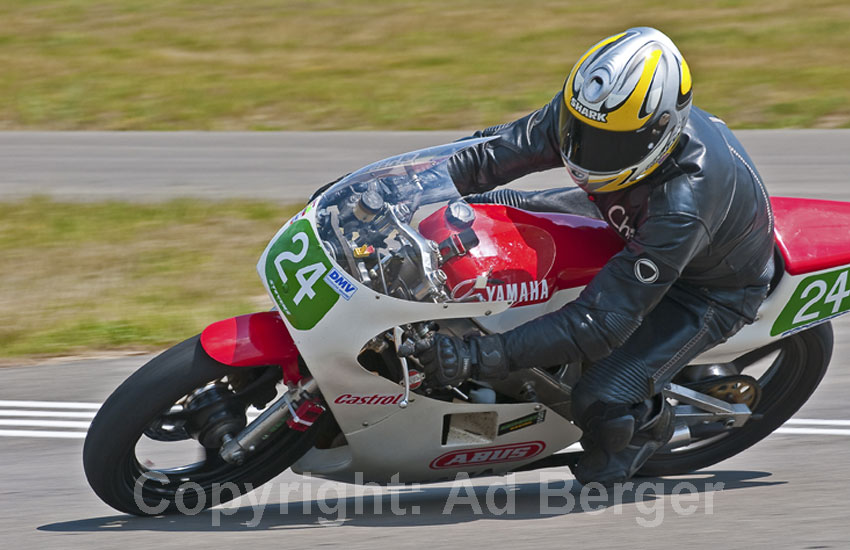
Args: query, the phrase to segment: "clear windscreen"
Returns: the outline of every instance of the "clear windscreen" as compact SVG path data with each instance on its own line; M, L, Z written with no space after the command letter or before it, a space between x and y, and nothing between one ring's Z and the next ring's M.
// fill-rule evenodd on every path
M316 222L320 239L327 253L354 278L378 292L403 299L419 301L449 301L453 298L446 288L446 277L440 267L445 258L439 243L424 237L419 230L420 222L438 210L450 204L462 218L465 205L447 170L448 160L459 151L493 138L465 140L404 154L374 163L348 175L322 193L317 208Z

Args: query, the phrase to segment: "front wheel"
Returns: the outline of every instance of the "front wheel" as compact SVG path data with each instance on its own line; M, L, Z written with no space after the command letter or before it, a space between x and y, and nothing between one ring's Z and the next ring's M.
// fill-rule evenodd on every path
M732 364L738 372L756 377L762 393L753 412L759 419L752 419L740 428L732 428L693 441L687 447L669 450L662 449L650 458L637 474L645 476L657 476L682 474L701 469L736 455L766 437L793 416L811 396L824 376L831 357L833 346L833 331L830 323L824 323L793 335L736 359Z
M306 433L284 428L275 433L274 439L238 465L225 462L218 454L223 434L238 431L246 422L246 410L250 402L265 401L274 396L279 370L275 367L262 367L257 369L231 368L214 361L206 354L195 336L155 357L126 380L105 402L91 423L83 450L84 469L90 485L102 500L117 510L136 515L156 515L168 513L192 513L234 499L266 482L286 469L313 446L324 415Z

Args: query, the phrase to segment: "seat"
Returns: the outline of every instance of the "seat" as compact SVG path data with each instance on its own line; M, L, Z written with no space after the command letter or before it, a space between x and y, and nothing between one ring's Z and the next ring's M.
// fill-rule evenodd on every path
M771 203L773 208L776 243L784 259L786 271L793 275L804 274L850 264L850 202L784 197L771 197Z

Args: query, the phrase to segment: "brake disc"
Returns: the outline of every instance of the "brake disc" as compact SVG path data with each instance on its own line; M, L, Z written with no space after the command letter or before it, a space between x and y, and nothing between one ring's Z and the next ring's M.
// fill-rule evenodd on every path
M762 391L760 386L755 378L745 375L732 375L728 376L716 377L689 384L686 387L729 403L747 405L750 410L754 411L760 400Z
M145 436L156 441L169 442L179 441L191 439L191 436L186 426L186 418L182 411L175 414L168 412L164 413L152 422L143 432Z

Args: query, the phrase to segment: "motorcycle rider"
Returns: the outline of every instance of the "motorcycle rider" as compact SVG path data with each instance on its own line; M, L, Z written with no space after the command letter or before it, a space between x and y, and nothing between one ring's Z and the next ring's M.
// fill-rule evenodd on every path
M418 356L431 383L453 387L468 379L504 379L513 370L581 362L586 368L572 395L573 419L584 432L582 443L585 451L573 471L579 482L617 483L630 478L672 435L672 412L660 392L690 360L754 321L773 274L773 220L767 193L756 169L741 145L721 120L693 106L689 65L669 38L654 28L632 28L598 42L577 61L560 92L546 106L516 121L476 132L473 137L494 136L498 138L462 151L450 160L450 171L458 190L473 202L496 202L528 209L591 214L606 220L625 242L625 248L610 259L574 302L505 333L470 337L435 336L434 345ZM527 174L564 165L578 187L534 193L505 190L485 192Z

